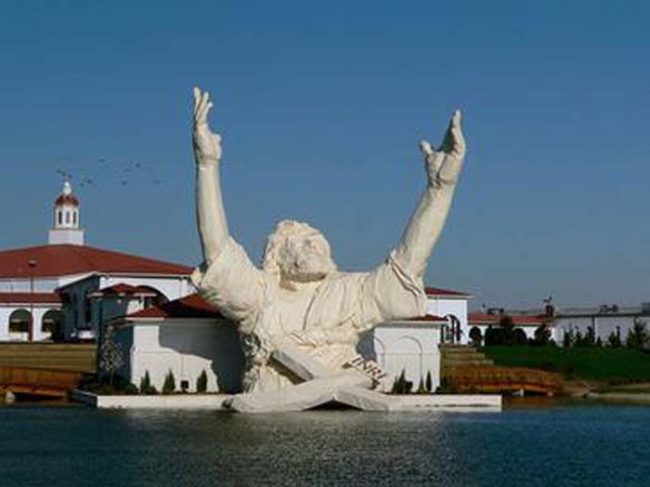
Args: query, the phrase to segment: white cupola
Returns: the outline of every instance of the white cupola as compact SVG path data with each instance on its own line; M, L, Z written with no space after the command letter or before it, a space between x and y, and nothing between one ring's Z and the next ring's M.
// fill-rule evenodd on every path
M80 206L79 201L72 193L72 186L67 179L64 183L62 191L58 196L54 204L54 224L52 228L49 232L49 244L61 244L84 245L84 232L80 227Z

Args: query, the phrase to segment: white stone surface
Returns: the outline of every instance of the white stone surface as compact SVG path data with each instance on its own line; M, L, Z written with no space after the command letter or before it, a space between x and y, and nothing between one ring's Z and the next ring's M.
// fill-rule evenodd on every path
M226 394L210 394L202 395L190 394L143 396L98 396L83 391L75 390L71 395L71 399L89 406L104 409L206 409L222 411L231 411L227 405L234 397ZM408 396L384 396L388 401L392 401L391 407L373 404L369 401L365 404L355 403L351 400L352 406L366 410L384 412L428 412L432 411L449 412L496 412L502 410L502 401L501 396L495 395L410 395ZM349 400L343 392L339 397L342 403ZM367 393L378 394L371 391Z
M271 357L274 351L288 342L322 363L334 375L355 355L360 336L381 322L425 315L427 303L422 281L428 258L444 226L465 154L465 144L460 125L460 112L455 112L441 148L437 151L427 142L421 143L426 169L426 184L423 194L399 244L386 261L367 273L338 272L331 257L329 244L321 233L309 225L293 221L282 221L268 241L262 269L256 268L241 247L229 236L217 168L221 157L221 137L211 132L206 118L212 106L208 94L196 88L194 110L194 145L197 168L197 215L205 263L195 272L193 279L203 296L217 306L223 314L236 323L243 338L247 364L244 387L247 392L265 392L275 390L286 397L288 388L306 392L301 399L306 403L318 395L315 386L309 384L293 385L292 377L273 364ZM263 399L269 404L273 402L266 394Z
M207 392L236 392L240 386L240 377L243 370L244 360L234 326L228 322L209 319L177 319L173 320L155 319L149 320L132 321L115 329L114 336L126 356L122 368L117 372L137 386L148 371L153 386L161 391L166 375L171 371L174 375L177 387L180 391L181 381L187 381L189 392L196 392L196 380L205 370L207 377Z

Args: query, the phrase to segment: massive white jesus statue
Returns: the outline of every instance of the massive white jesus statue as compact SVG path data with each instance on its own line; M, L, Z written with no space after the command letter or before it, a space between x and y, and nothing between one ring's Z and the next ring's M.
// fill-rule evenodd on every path
M360 335L380 322L425 315L426 301L422 279L428 259L444 225L456 186L466 150L461 128L461 112L454 112L440 149L435 149L427 142L421 142L427 176L424 191L399 244L385 261L369 272L353 273L339 271L332 259L329 245L322 233L306 223L288 220L282 221L268 239L261 269L253 265L243 248L230 236L222 200L218 168L221 158L221 137L210 130L207 118L212 105L208 93L194 88L193 137L197 179L197 216L205 263L193 273L193 281L202 295L238 326L247 362L243 382L245 392L263 393L287 387L299 381L295 375L272 358L274 352L287 346L298 349L334 375L355 355Z

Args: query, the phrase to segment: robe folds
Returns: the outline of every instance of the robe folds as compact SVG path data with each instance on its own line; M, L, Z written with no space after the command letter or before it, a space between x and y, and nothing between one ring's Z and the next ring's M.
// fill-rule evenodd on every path
M295 344L335 372L357 354L356 347L361 335L381 322L423 316L426 312L426 297L421 277L411 276L400 267L391 252L386 261L369 272L358 273L332 272L313 287L299 287L295 289L281 283L279 275L267 272L254 266L241 246L231 236L218 256L208 265L204 264L194 271L192 280L202 297L217 307L221 313L238 327L247 364L243 380L244 391L249 392L271 390L295 383L295 378L270 360L270 355L279 344L287 343Z

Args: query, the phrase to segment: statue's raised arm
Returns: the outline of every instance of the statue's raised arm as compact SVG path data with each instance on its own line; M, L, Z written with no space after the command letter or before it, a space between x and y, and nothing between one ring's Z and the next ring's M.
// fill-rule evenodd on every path
M410 275L421 277L426 269L427 261L442 230L450 208L451 203L466 152L466 146L461 127L461 116L460 111L456 111L452 117L440 148L436 150L425 140L419 144L424 157L427 180L426 187L419 203L408 224L395 254L395 260Z
M228 237L228 229L222 199L218 167L221 159L221 136L211 132L208 123L208 114L213 105L210 100L208 91L203 92L196 86L193 91L194 98L193 121L193 145L196 164L197 185L196 202L198 224L204 259L208 265L217 257L226 244Z
M260 272L252 263L243 248L230 237L222 199L219 169L221 158L221 136L211 132L208 123L208 114L213 105L207 92L203 92L198 88L194 88L193 127L193 146L196 163L196 206L198 227L203 251L204 262L192 275L193 282L203 296L219 307L223 314L239 323L254 315L260 307L262 296Z

